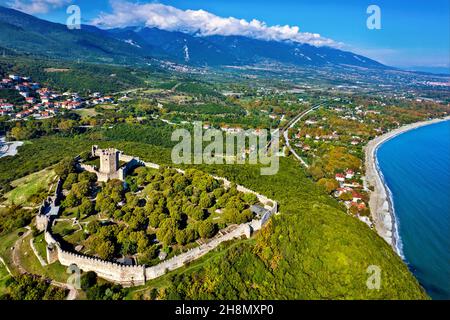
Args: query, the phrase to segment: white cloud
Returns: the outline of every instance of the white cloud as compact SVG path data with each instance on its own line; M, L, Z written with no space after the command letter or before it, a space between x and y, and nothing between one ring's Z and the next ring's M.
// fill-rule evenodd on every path
M153 3L143 4L133 3L123 0L111 0L112 13L103 13L91 22L95 25L107 28L134 26L156 27L168 31L178 31L195 34L202 36L219 35L236 35L245 36L258 39L267 40L283 41L288 40L301 43L306 43L317 46L339 46L339 44L330 39L325 38L316 33L300 32L299 27L286 25L284 26L269 26L264 22L257 20L253 20L249 21L232 17L224 18L203 10L183 10L170 6L158 3Z
M72 0L11 0L7 5L13 9L14 9L31 14L35 14L46 13L53 9L60 8L72 2Z

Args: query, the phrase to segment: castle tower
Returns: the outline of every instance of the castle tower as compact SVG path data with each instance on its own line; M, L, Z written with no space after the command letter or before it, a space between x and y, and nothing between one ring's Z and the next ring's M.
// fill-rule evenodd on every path
M59 259L58 254L58 250L56 245L54 244L50 244L46 246L47 260L48 264L51 264L55 262Z
M107 149L105 150L101 150L100 153L100 167L99 172L102 173L110 175L111 174L115 174L119 168L119 153L117 150L113 149Z

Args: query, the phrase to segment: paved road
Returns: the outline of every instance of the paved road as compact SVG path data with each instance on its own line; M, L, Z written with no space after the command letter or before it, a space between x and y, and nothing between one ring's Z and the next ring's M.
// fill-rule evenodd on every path
M23 145L23 142L19 141L11 142L6 142L4 137L1 137L0 140L0 158L6 157L9 156L15 156L18 152L18 148Z
M10 276L14 276L13 275L8 266L2 257L0 257L0 263L2 263L5 267L7 271Z
M289 129L293 128L299 121L309 114L313 112L322 106L323 105L317 105L305 111L303 111L286 124L283 128L275 130L272 134L272 137L275 133L279 132L278 136L283 135L284 139L285 139L286 145L295 158L300 161L303 166L307 168L309 167L307 163L299 156L291 146L290 143L288 135ZM272 140L275 138L271 138L273 139L267 144L266 148L266 152L269 150L272 145L274 141Z
M287 125L286 129L284 129L283 134L286 144L286 145L297 160L299 160L304 167L309 168L309 166L296 152L292 147L290 144L288 133L289 133L289 129L293 128L298 122L308 115L321 107L323 105L318 105L313 107L308 110L301 113L297 116Z

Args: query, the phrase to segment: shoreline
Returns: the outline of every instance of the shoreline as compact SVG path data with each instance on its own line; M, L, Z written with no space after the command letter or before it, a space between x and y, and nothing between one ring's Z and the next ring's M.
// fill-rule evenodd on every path
M394 250L397 254L403 258L401 244L398 232L398 222L395 214L392 195L384 180L384 176L379 167L376 154L380 146L384 143L406 132L426 126L450 120L450 115L443 118L432 119L406 125L375 138L368 143L365 148L365 167L366 169L365 178L368 185L374 187L374 191L370 191L370 198L369 205L373 221L377 232Z

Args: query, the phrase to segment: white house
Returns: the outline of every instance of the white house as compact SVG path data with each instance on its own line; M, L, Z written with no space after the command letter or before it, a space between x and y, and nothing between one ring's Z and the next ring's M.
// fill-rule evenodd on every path
M335 179L339 182L345 182L345 176L342 174L338 173L337 175L336 173Z
M354 174L353 170L350 170L350 169L346 171L346 175L345 178L348 179L353 179L354 175Z

